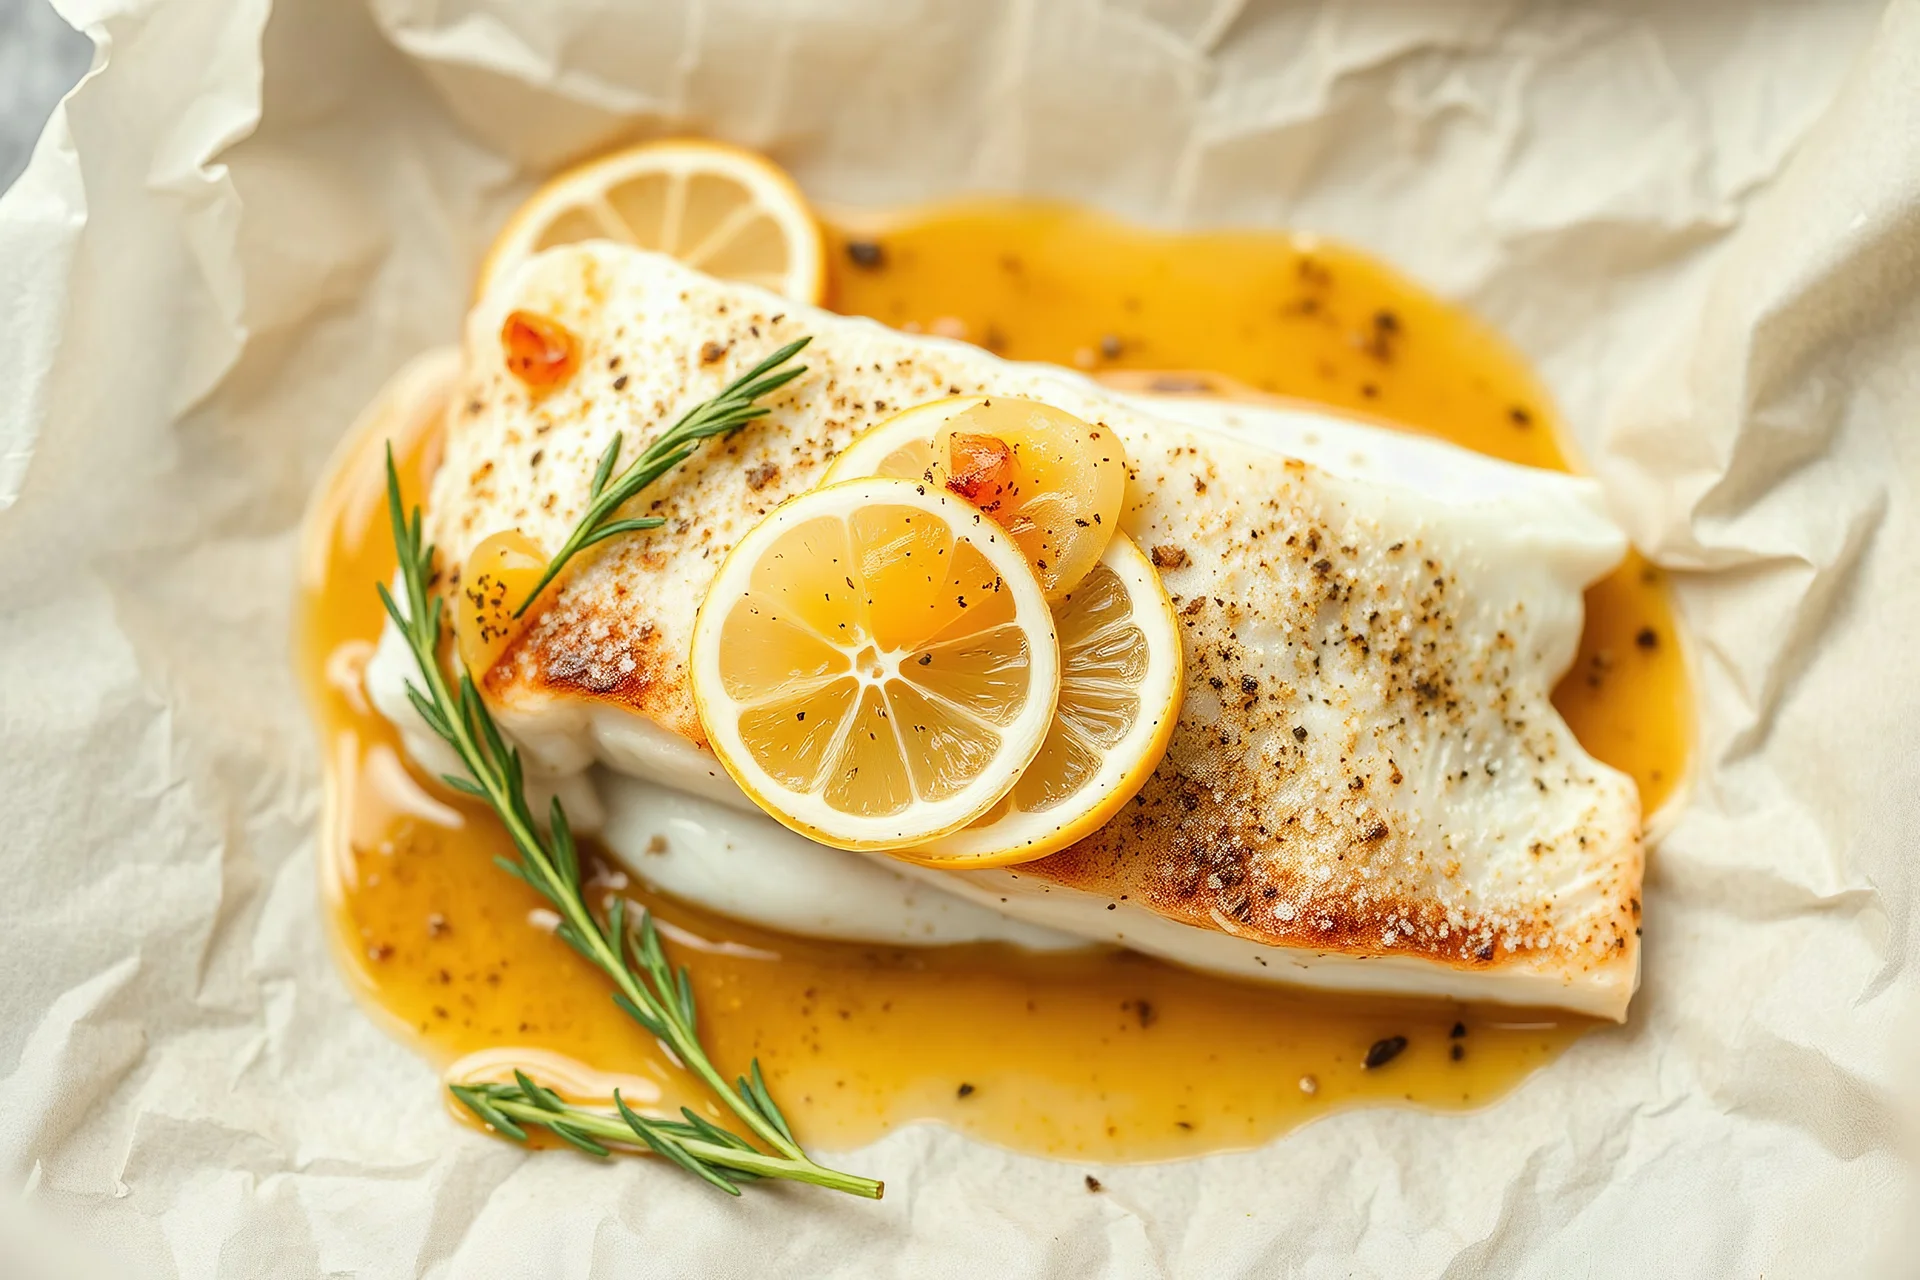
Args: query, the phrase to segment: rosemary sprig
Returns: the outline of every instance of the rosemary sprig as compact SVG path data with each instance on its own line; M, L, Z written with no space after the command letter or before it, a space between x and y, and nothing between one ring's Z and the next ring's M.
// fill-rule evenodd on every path
M468 773L443 775L448 786L486 802L503 822L519 856L495 861L546 899L561 918L555 933L614 981L614 1002L656 1037L776 1154L761 1153L745 1140L683 1110L687 1123L646 1119L619 1102L620 1135L608 1132L614 1121L563 1103L522 1075L517 1088L501 1093L505 1086L457 1086L453 1094L497 1131L523 1140L525 1122L542 1124L564 1139L590 1151L610 1137L633 1138L732 1194L742 1177L762 1176L811 1183L877 1200L882 1183L820 1166L804 1153L767 1089L756 1058L747 1074L730 1085L712 1064L698 1036L694 994L686 970L669 964L650 915L642 910L630 921L623 898L613 897L602 921L587 905L576 844L558 798L551 805L547 833L543 838L528 807L519 752L507 746L464 665L454 693L438 661L444 601L427 590L434 548L424 545L419 507L407 518L390 447L387 459L388 504L406 609L402 609L384 583L377 586L382 602L413 653L421 684L408 686L409 699L426 724L456 752Z
M456 1096L495 1129L517 1140L525 1140L527 1127L543 1127L585 1153L605 1157L616 1151L653 1150L732 1194L740 1194L737 1184L768 1177L836 1185L817 1175L790 1171L786 1160L766 1154L687 1109L681 1109L686 1121L650 1119L634 1112L615 1090L613 1112L570 1104L516 1070L514 1084L451 1085ZM822 1170L827 1177L844 1177Z
M810 342L810 337L803 337L778 349L712 398L693 407L659 437L616 477L612 474L623 444L623 434L616 432L600 459L589 486L589 506L563 545L550 560L542 577L514 612L516 618L525 613L576 554L600 542L622 534L659 527L666 522L661 517L613 518L628 500L691 455L700 442L710 437L729 434L770 411L755 402L806 372L806 366L779 369Z

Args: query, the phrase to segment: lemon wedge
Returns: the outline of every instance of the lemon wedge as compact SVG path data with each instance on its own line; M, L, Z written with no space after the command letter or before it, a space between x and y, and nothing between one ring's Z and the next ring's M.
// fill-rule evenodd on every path
M1038 401L1001 395L947 398L910 408L875 426L843 451L826 473L824 481L874 474L921 478L957 493L999 523L1027 555L1050 601L1063 597L1097 564L1118 524L1128 475L1124 448L1114 431Z
M692 639L691 685L702 726L720 762L748 796L776 819L814 840L846 849L890 850L923 844L980 818L1014 787L1049 733L1060 682L1060 659L1051 613L1021 551L1000 528L954 494L906 479L866 478L813 490L781 505L745 535L723 562L700 608Z
M592 240L612 240L662 252L717 278L755 284L815 305L825 296L824 237L797 187L783 171L756 153L713 141L689 139L654 142L628 147L568 169L547 182L510 217L481 264L476 295L522 260L549 247Z

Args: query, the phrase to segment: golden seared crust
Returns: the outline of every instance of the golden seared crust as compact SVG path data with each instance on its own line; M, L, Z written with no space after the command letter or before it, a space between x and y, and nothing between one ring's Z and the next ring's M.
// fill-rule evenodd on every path
M1631 992L1641 871L1638 803L1630 781L1582 752L1548 699L1579 635L1580 587L1618 558L1622 545L1586 481L1526 475L1508 499L1454 502L1332 474L1241 440L1157 419L1081 379L798 307L756 290L718 284L657 257L611 246L581 246L536 257L481 303L469 323L466 382L428 508L430 531L454 565L487 534L511 525L556 548L580 515L594 463L616 429L625 435L623 462L682 413L782 343L812 333L807 375L776 396L770 417L701 452L642 496L640 509L668 522L585 555L552 607L484 679L489 697L527 721L549 708L616 707L703 749L685 666L696 611L722 556L774 504L809 487L852 436L899 409L942 395L1030 394L1116 430L1132 459L1125 530L1153 553L1183 620L1189 694L1167 758L1137 799L1109 827L1061 854L1006 872L1289 952L1414 959L1462 971L1525 967L1571 983ZM582 369L567 386L537 398L506 373L498 347L501 318L519 307L563 322L581 339Z

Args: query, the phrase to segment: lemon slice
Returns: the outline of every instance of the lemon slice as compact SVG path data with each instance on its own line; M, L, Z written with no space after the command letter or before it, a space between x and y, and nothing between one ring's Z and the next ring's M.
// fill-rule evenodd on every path
M489 535L470 553L452 593L451 605L457 649L466 668L476 679L488 672L510 645L537 619L533 610L515 617L516 611L545 572L548 557L543 548L515 528Z
M1125 495L1127 468L1125 448L1112 430L1035 400L1007 396L966 396L939 400L905 410L863 434L838 457L823 478L828 482L867 473L923 478L961 495L999 523L1025 552L1050 601L1067 593L1097 564L1116 528Z
M886 850L919 845L974 821L1006 795L1039 750L1051 724L1061 675L1053 622L1040 588L1018 547L991 521L953 494L908 479L866 478L814 490L784 503L746 534L724 561L699 611L692 640L691 684L701 723L718 758L747 795L778 820L814 840L847 849Z
M950 419L986 400L984 396L956 396L919 404L898 413L863 432L836 456L821 480L823 485L860 477L879 476L913 479L930 478L929 471L936 463L933 442Z
M707 140L673 140L631 146L564 171L546 183L511 216L482 263L476 295L522 260L550 247L591 240L611 240L663 252L715 277L759 285L806 303L819 303L824 295L824 246L821 232L799 190L783 171L755 153Z
M1180 630L1173 606L1149 558L1125 534L1115 534L1100 562L1068 596L1052 605L1061 654L1062 678L1054 719L1042 748L1008 794L991 811L967 827L897 855L927 865L982 867L1030 861L1057 851L1093 833L1119 813L1144 784L1163 758L1178 718L1184 687Z
M1097 564L1070 593L1051 603L1064 670L1055 718L1041 751L1006 797L974 824L898 856L933 865L984 867L1032 860L1065 847L1108 822L1143 785L1163 756L1178 716L1184 685L1180 630L1173 606L1152 563L1129 538L1115 530ZM930 479L939 473L936 442L986 397L952 397L909 408L864 433L836 458L824 477L827 484L865 474Z

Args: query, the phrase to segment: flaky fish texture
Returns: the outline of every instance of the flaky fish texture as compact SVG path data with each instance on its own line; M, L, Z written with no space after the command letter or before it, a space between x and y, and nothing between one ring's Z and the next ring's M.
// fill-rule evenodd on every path
M1634 785L1583 751L1548 699L1577 646L1584 586L1617 563L1625 548L1589 481L1498 464L1443 445L1335 423L1303 436L1298 415L1152 406L1068 373L795 305L761 290L718 283L653 254L598 243L545 253L496 286L469 317L463 378L427 509L428 529L449 569L489 533L515 527L554 549L582 514L595 462L617 430L630 460L657 432L785 341L811 334L806 375L772 398L770 416L706 448L639 498L632 513L665 516L664 527L622 538L584 556L552 606L483 680L502 721L549 774L605 765L744 804L706 748L687 679L691 630L706 588L729 547L780 501L808 489L853 436L904 407L951 394L1034 396L1117 431L1131 460L1124 528L1155 556L1182 620L1188 694L1169 753L1136 799L1105 829L1051 858L1000 871L925 873L1011 915L1223 972L1319 985L1556 1006L1622 1018L1636 982L1642 851ZM507 371L499 333L516 308L555 318L579 337L582 364L569 382L540 394Z

